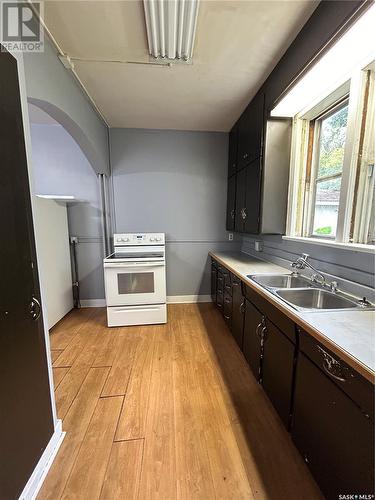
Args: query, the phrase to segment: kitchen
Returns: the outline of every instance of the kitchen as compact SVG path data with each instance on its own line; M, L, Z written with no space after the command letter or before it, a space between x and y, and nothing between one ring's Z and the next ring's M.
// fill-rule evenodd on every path
M375 50L372 34L375 12L374 2L306 1L289 2L144 0L107 2L46 2L37 8L21 3L44 33L43 50L18 52L2 34L1 107L11 126L3 124L1 135L5 174L1 197L3 213L16 213L3 222L3 262L19 257L20 266L4 266L2 289L2 388L0 498L33 498L189 498L374 498L374 429L375 317L374 260Z

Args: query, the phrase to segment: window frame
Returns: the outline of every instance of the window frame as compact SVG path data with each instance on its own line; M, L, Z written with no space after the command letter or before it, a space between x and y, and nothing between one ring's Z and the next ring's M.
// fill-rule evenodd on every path
M374 80L372 91L372 96L375 100L375 61L364 68L359 68L341 85L312 106L300 112L293 118L291 164L289 184L287 222L285 239L294 240L303 240L317 243L326 241L330 245L336 245L361 249L365 247L367 251L375 249L375 245L368 242L364 243L359 239L353 236L353 226L359 208L353 204L358 195L354 196L359 168L360 138L366 124L363 119L366 95L366 76L370 69ZM319 158L319 150L316 146L319 141L318 130L321 120L339 109L348 102L348 116L340 192L336 233L336 237L313 234L314 214L316 195L316 183L317 165ZM315 133L311 136L311 126ZM373 115L371 124L375 119ZM358 233L357 225L355 229Z

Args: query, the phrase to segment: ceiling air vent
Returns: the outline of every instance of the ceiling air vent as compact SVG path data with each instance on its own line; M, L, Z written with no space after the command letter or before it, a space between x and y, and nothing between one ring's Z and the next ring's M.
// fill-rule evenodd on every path
M191 62L193 51L199 4L199 0L143 0L148 40L149 52L153 58L172 61L180 61Z

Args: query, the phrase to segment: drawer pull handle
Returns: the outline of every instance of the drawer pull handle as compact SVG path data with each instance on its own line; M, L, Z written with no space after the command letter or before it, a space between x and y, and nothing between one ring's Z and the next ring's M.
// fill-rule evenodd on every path
M265 322L265 318L263 317L261 322L258 325L256 329L256 333L259 338L260 338L261 344L261 346L262 348L266 339L267 330Z
M337 360L323 349L319 346L317 346L318 350L323 357L323 364L322 362L323 369L328 375L336 380L345 383L346 379L343 375L343 368L338 360Z
M226 320L230 320L230 316L224 315L224 317Z
M229 290L231 290L231 286L229 285L225 285L225 288Z
M245 302L243 301L240 305L240 313L243 314L245 313Z

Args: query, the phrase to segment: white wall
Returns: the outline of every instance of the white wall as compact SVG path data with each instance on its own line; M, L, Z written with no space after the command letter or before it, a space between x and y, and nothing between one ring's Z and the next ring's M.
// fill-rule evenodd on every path
M63 127L58 124L39 124L31 123L33 174L36 194L72 195L85 202L69 205L68 210L69 235L78 236L78 246L77 251L81 299L104 299L103 258L103 242L101 220L102 214L101 209L99 183L98 178L92 167L76 143Z
M232 250L239 249L239 243L228 241L228 234L225 229L226 209L228 134L215 132L202 132L132 129L110 129L110 140L116 232L166 232L167 282L167 296L188 295L206 295L210 293L210 269L208 255L209 250Z
M69 312L73 307L72 283L71 270L68 227L67 210L66 206L59 204L54 201L35 197L34 203L35 211L35 233L39 246L39 270L45 298L47 313L46 321L49 329L53 326Z
M108 173L108 129L80 88L70 71L65 68L58 58L57 51L45 34L44 52L40 53L26 52L24 58L27 96L29 100L40 105L56 119L66 127L85 152L86 157L90 159L94 169L99 173Z

